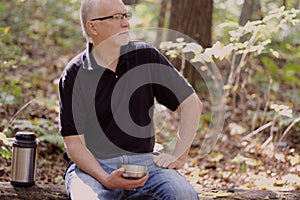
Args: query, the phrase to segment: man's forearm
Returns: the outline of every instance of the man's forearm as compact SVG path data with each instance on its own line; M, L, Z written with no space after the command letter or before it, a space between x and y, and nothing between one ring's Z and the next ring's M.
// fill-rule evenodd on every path
M183 156L187 156L189 149L196 134L202 109L202 104L198 97L194 92L193 94L189 96L186 100L184 100L180 106L181 108L181 118L178 136L177 138L177 142L174 150L173 155L174 156L179 159Z
M65 144L68 154L73 162L75 163L78 168L90 175L96 179L100 182L104 182L103 181L108 175L99 164L98 162L92 154L87 148L85 145L83 136L68 136L64 138Z

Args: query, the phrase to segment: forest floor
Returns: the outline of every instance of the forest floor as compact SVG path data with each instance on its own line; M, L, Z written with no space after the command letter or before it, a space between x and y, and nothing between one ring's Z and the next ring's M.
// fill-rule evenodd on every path
M232 135L226 129L219 137L211 152L206 157L201 157L199 153L205 133L209 124L206 123L200 128L190 151L188 160L185 166L180 171L199 193L205 188L215 189L218 188L224 188L258 190L289 191L300 190L300 137L298 132L291 132L285 139L284 145L272 144L263 147L262 145L268 136L260 133L246 141L241 139L247 134L237 135ZM42 93L45 99L54 99L54 103L46 104L32 104L22 111L17 117L17 119L27 120L40 127L40 119L46 119L51 122L47 129L54 134L58 135L58 113L57 90L54 89L53 84L57 78L57 74L60 74L65 62L60 66L54 65L46 70L42 68L35 71L35 79L32 78L32 70L22 71L22 77L27 79L22 81L31 83L33 80L38 86L38 91L33 90L27 93L27 100L31 100L34 95ZM38 146L36 176L36 184L49 184L64 185L63 177L67 163L63 160L62 149L53 143L42 141ZM154 120L157 124L157 143L164 146L163 151L167 151L174 147L174 141L179 123L179 113L172 113L163 109L159 109ZM9 182L11 169L11 161L0 156L0 182ZM2 118L13 115L19 108L10 109L5 110L7 116L2 116ZM209 103L204 102L204 114L209 108ZM19 126L14 132L21 129Z
M204 188L209 188L213 189L220 188L248 189L253 190L287 191L300 190L300 165L299 146L292 147L286 146L285 148L275 149L270 145L264 148L257 141L247 142L241 142L241 136L232 137L225 134L221 135L213 149L208 156L201 158L199 152L201 145L202 136L200 132L196 138L190 151L189 158L185 166L180 171L194 187L199 193ZM66 163L62 156L62 150L54 144L46 142L40 142L38 146L36 180L36 184L53 184L64 185L63 177L66 166ZM173 145L172 138L174 138L178 124L178 114L172 114L165 112L163 117L166 123L157 136L157 142L169 148ZM9 182L9 178L11 169L11 161L0 157L0 182ZM295 136L292 135L286 139L295 139ZM165 126L170 127L166 130ZM293 144L300 144L299 142Z

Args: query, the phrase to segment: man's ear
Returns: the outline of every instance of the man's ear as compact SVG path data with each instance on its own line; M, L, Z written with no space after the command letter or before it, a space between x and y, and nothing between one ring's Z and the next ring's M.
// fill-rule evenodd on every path
M88 21L86 24L87 30L90 36L91 35L97 35L98 34L97 29L97 28L92 21Z

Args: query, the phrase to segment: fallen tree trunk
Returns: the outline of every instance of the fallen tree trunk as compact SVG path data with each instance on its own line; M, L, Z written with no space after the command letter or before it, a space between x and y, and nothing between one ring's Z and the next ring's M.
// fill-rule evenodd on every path
M300 198L300 191L280 191L256 190L252 190L232 189L198 189L197 191L201 200L215 200L213 199L222 200L299 200Z
M300 191L292 191L282 192L262 190L251 190L229 189L208 189L198 188L197 191L201 200L255 200L283 200L281 199L290 200L300 200ZM68 200L64 186L60 185L38 185L31 187L26 188L22 188L12 187L10 183L6 183L0 182L0 199L3 200Z
M25 188L11 186L10 183L5 182L7 183L0 182L0 199L3 200L68 200L68 198L66 194L65 187L61 185L36 185L32 187L23 187Z

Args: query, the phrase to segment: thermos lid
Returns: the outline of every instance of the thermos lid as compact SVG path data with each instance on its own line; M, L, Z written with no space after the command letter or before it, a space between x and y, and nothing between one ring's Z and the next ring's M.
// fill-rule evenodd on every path
M34 133L30 132L17 132L15 136L16 139L19 140L34 141L35 141L36 137Z
M17 132L15 136L15 140L13 142L13 146L17 147L26 148L32 148L36 146L36 137L34 133L30 132Z

